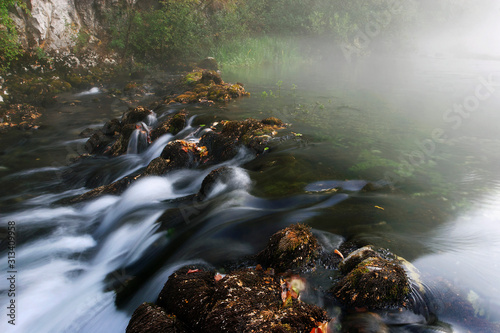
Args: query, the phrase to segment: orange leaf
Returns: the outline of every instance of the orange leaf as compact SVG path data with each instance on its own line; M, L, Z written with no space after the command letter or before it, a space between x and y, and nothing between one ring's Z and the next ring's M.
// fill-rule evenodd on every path
M191 270L188 270L187 274L189 274L199 272L202 270L198 269L193 269L195 270L189 269Z

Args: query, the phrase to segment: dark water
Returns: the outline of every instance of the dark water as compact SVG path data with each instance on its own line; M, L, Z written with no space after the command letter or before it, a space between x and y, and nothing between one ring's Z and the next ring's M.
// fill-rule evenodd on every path
M134 309L144 301L154 301L167 278L174 270L185 263L204 261L218 267L229 261L259 251L272 233L292 223L306 222L334 249L345 239L387 248L417 266L424 283L439 289L439 280L474 305L477 319L493 322L500 321L500 293L498 289L500 242L500 131L500 62L473 59L373 58L354 64L340 60L311 65L226 71L223 76L226 81L242 81L253 97L210 108L187 107L199 124L214 115L231 119L278 117L291 124L284 132L297 139L274 144L269 152L257 158L243 149L235 159L226 163L234 168L234 178L217 187L205 204L174 200L197 192L209 170L182 170L163 177L151 177L137 182L121 196L105 196L91 202L69 206L54 205L57 199L86 191L76 179L72 187L60 180L68 162L82 151L83 140L78 135L85 127L102 125L108 119L120 116L127 107L125 103L104 93L61 97L61 102L46 112L42 128L35 132L15 132L1 138L0 174L2 222L15 221L17 228L17 321L15 329L20 332L123 332ZM143 153L126 155L113 160L99 159L79 170L83 178L96 173L106 174L108 182L138 170L159 154L171 136L165 136ZM438 316L447 329L432 328L437 332L476 330L445 308ZM199 127L192 125L176 137L197 140ZM359 192L368 180L384 187L379 192ZM7 255L2 251L0 279L6 280ZM6 290L2 290L2 309L9 302ZM407 326L407 331L426 332L424 327ZM170 213L161 225L155 221L166 211ZM158 118L173 110L166 108L157 113ZM322 191L333 187L341 188L336 192ZM3 319L0 325L12 330ZM120 291L118 302L114 288ZM338 310L329 308L331 315Z

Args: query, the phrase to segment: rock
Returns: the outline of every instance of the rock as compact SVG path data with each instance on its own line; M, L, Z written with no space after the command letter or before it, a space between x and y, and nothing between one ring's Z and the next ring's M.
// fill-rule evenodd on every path
M224 84L224 82L221 77L219 73L218 73L214 70L204 70L202 73L202 78L201 76L200 82L205 85L213 84L220 85Z
M64 204L72 204L90 200L94 199L102 195L108 194L113 195L118 195L124 192L133 182L137 180L141 176L129 177L125 177L115 182L108 185L103 185L76 197L59 201L59 203Z
M157 175L157 176L165 174L169 170L170 161L165 159L161 157L157 157L151 161L145 170L143 174L145 176L153 175Z
M297 295L289 301L284 302L283 293L286 283L279 277L261 271L250 269L236 271L223 276L208 268L197 266L189 266L180 269L170 276L159 296L156 304L162 307L185 323L191 331L202 332L310 332L313 328L330 321L325 311L319 307L301 302L297 299Z
M208 158L215 163L233 158L238 153L238 144L243 145L253 150L255 153L260 154L266 150L268 143L277 130L284 128L280 126L265 124L261 121L249 118L243 121L225 121L221 122L223 126L220 132L209 132L201 137L199 144L206 147L209 152Z
M354 251L349 254L339 265L339 269L344 275L351 271L360 263L366 259L375 257L380 258L380 254L374 250L372 246L365 246Z
M122 117L121 122L122 125L133 124L143 121L148 115L152 114L152 111L142 106L139 106L135 108L124 113Z
M133 131L137 128L135 124L136 123L130 123L128 124L124 124L122 128L121 132L118 138L114 143L111 148L110 151L104 152L106 153L116 157L126 153L127 151L128 146L130 137Z
M79 135L80 137L85 138L89 138L97 131L91 128L87 128L83 130Z
M170 133L174 135L178 134L186 125L186 112L179 112L172 116L162 123L156 128L151 131L151 137L152 141L154 141L161 136L167 133Z
M146 303L144 303L135 310L129 323L126 329L126 333L145 333L152 332L175 333L185 333L182 322L181 324L176 316L167 314L164 309L158 306Z
M266 125L268 125L282 127L284 126L283 122L279 119L275 117L268 117L270 118L263 119L261 122Z
M175 314L181 320L198 331L203 327L203 320L213 303L212 297L215 292L215 271L210 270L202 266L188 266L180 269L173 273L165 284L157 299L156 304L162 307L168 312Z
M333 295L347 308L361 308L376 309L405 307L408 295L410 294L410 283L403 268L396 262L375 256L365 259L357 265L335 284L332 290Z
M163 150L160 156L166 160L170 160L169 166L171 169L192 168L198 166L202 162L202 158L208 153L206 147L200 146L195 143L182 140L177 140L168 143Z
M85 144L84 149L90 154L103 154L109 147L113 140L110 136L105 135L103 131L101 130L96 130L90 137Z
M215 58L211 57L207 57L198 63L198 67L203 69L216 71L219 70L219 67L217 62Z
M164 102L168 104L173 103L195 103L212 104L215 102L223 102L228 101L231 99L250 95L241 84L224 83L218 72L214 70L196 70L184 76L181 85L188 89L181 93L168 97Z
M197 195L198 199L202 200L207 197L207 195L211 192L218 181L226 182L230 179L233 174L233 169L229 167L225 166L213 170L205 177L203 181L200 189Z
M316 306L301 302L295 298L285 305L282 295L282 285L277 278L260 271L249 269L231 273L216 283L216 288L213 296L214 304L207 315L204 326L204 332L309 332L321 323L330 321L324 310Z
M105 123L102 129L102 130L105 135L112 136L116 135L121 132L122 128L122 126L119 120L115 118Z
M312 234L309 227L303 224L296 224L279 231L272 235L265 249L257 255L257 262L266 267L270 267L274 269L278 272L283 272L289 270L303 269L312 267L319 254L319 246L317 240Z
M348 314L342 321L342 333L389 333L390 331L387 325L383 322L382 318L378 314L370 312L366 312L362 313Z

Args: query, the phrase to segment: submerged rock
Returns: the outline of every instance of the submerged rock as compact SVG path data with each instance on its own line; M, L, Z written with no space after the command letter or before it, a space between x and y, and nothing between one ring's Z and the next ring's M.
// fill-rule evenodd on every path
M22 130L38 129L40 125L39 120L41 116L39 109L31 105L24 103L26 104L16 104L10 105L7 109L3 110L0 107L0 131L3 131L16 128Z
M303 269L314 266L314 261L319 255L319 246L317 240L311 232L310 227L303 224L296 224L279 231L272 235L265 249L257 255L257 261L266 267L270 267L274 269L278 272L283 272L287 270Z

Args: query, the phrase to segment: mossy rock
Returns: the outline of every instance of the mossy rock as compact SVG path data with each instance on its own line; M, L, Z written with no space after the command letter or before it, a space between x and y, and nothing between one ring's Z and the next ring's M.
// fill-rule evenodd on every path
M186 266L173 273L168 279L158 297L156 304L164 308L167 312L175 314L181 320L193 328L201 328L205 317L213 303L213 296L215 292L215 271L210 270L202 266Z
M122 125L133 124L143 121L148 115L152 114L152 111L142 106L139 106L135 108L124 113L121 120Z
M273 268L278 272L283 272L289 270L304 269L313 267L315 259L319 257L319 245L316 239L311 232L309 226L302 224L296 224L279 231L272 235L265 249L257 255L257 261L264 266Z
M354 251L349 254L339 265L339 270L344 274L346 274L355 268L359 264L366 259L371 258L379 258L382 256L374 250L372 246L365 246Z
M118 138L113 145L109 153L113 156L119 156L126 153L128 148L129 140L132 133L136 128L136 127L135 123L125 123Z
M170 133L174 135L178 134L184 128L186 124L187 114L184 112L180 112L171 116L157 127L151 131L151 140L154 141L164 134Z
M217 282L213 298L215 302L205 319L204 332L271 332L275 333L282 332L310 332L320 323L330 321L324 310L316 306L301 302L295 299L285 306L282 297L282 286L278 278L260 271L250 269L233 272Z
M372 257L364 260L360 263L339 281L335 285L332 290L333 295L347 308L363 308L376 309L406 307L406 302L407 298L410 293L410 284L404 269L398 263L378 257Z
M276 333L293 332L309 332L320 323L327 323L329 319L325 311L317 306L304 303L295 298L284 306L282 291L283 282L280 277L267 273L262 270L246 269L233 272L225 276L219 275L209 268L200 266L188 266L180 269L170 276L159 296L156 304L175 316L180 320L184 322L190 331L199 332L272 332Z
M184 325L179 321L175 315L167 314L164 309L153 304L144 303L136 309L133 314L126 329L126 333L149 333L153 332L174 333L185 333Z

